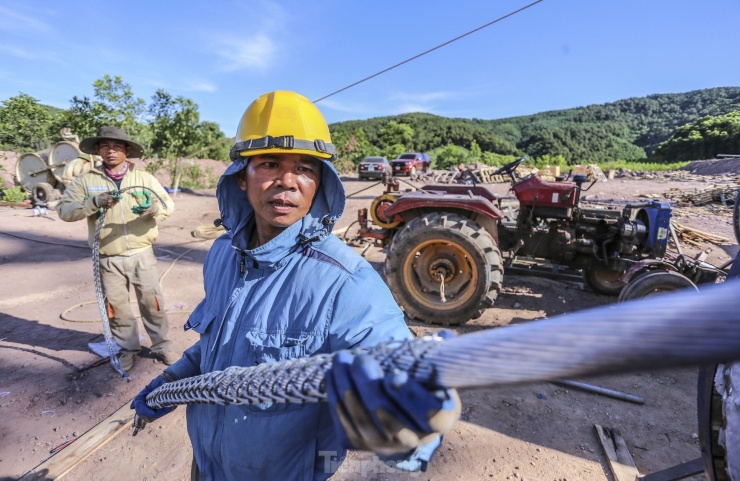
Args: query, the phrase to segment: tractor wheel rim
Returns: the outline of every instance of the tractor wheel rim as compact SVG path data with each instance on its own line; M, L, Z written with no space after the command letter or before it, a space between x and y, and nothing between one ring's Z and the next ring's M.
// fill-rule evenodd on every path
M593 272L594 277L601 285L609 287L618 287L624 284L620 279L623 272L616 271L609 269L599 269Z
M438 240L430 240L421 243L406 256L403 263L403 279L406 287L411 295L426 308L445 311L456 309L470 300L473 296L478 283L479 268L472 260L469 252L457 244ZM444 280L444 295L446 302L442 301L440 275Z

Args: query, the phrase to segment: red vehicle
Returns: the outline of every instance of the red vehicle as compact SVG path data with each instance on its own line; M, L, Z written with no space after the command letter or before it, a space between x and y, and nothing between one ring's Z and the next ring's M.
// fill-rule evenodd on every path
M404 153L397 158L391 161L391 163L393 170L393 175L408 175L414 180L419 173L426 172L431 168L431 160L429 154L419 153Z
M581 271L583 278L595 291L617 296L625 285L620 276L641 259L662 259L667 245L671 211L668 204L655 201L611 207L585 207L579 202L586 176L577 175L570 181L546 182L535 174L519 179L513 171L526 159L521 158L499 169L495 174L510 174L519 206L516 214L507 214L499 199L483 185L426 185L415 191L400 193L398 181L389 176L383 178L388 190L372 202L370 209L362 209L358 214L359 236L388 247L385 269L386 278L396 299L409 317L432 323L459 324L480 316L485 309L493 305L501 286L504 270L515 272L514 259L530 264L544 263ZM369 226L370 216L375 227Z

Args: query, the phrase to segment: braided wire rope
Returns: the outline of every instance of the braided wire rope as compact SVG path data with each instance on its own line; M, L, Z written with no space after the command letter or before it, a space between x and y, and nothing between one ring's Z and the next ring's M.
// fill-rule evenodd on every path
M226 369L165 384L147 396L147 404L155 409L180 404L196 403L250 405L265 403L304 403L325 401L327 396L324 380L325 373L331 368L334 354L320 354L315 356L274 363L267 363L248 368L234 366ZM367 354L379 361L384 371L403 370L419 381L428 382L432 374L429 364L423 362L424 357L437 345L440 338L429 336L412 341L396 341L380 344L372 348L354 350L353 354Z
M100 238L100 232L102 228L107 211L107 209L103 209L97 221L92 250L92 256L94 280L96 299L100 315L102 320L103 332L112 367L127 381L131 380L130 376L121 368L120 363L113 346L113 341L105 299L103 292L100 270L99 250Z
M97 220L92 249L92 255L94 282L96 300L101 318L102 322L104 337L110 358L111 366L127 381L131 380L130 376L122 369L120 363L113 346L113 339L107 310L105 297L103 291L100 270L100 234L106 215L108 208L101 209L100 215ZM152 192L163 205L164 203L163 199L152 189L144 186L130 186L116 191L119 195L129 190L138 188L147 190Z
M384 372L405 371L412 378L432 388L463 388L504 385L553 380L567 377L622 372L645 369L740 360L740 279L703 289L700 293L678 292L617 305L610 305L528 323L467 334L442 341L423 337L412 341L384 343L369 349L356 351L370 355L379 361ZM187 403L252 404L268 402L318 402L326 400L325 376L332 364L333 354L321 355L246 368L234 367L165 384L147 396L147 404L154 409Z

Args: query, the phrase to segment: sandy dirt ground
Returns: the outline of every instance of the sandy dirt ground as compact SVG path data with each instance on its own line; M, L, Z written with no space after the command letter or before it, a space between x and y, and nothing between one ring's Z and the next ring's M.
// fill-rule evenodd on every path
M91 260L83 222L64 223L51 210L47 216L32 216L30 209L0 207L0 440L0 480L15 480L49 457L50 450L84 434L124 405L164 368L145 348L131 373L132 381L127 383L107 365L79 372L100 358L89 350L88 343L103 341L94 295ZM590 384L644 397L646 403L639 405L549 383L461 391L464 413L452 432L448 434L426 473L400 473L381 464L372 454L352 452L333 480L521 480L536 481L613 480L594 430L595 424L620 430L641 473L647 474L700 457L697 421L696 392L697 368L682 368L579 379ZM203 296L201 267L212 241L195 238L190 234L197 226L208 225L219 215L213 191L179 193L175 215L160 224L161 234L155 248L176 347L182 351L196 341L195 333L182 330L188 314ZM181 407L134 437L126 429L65 475L67 480L188 480L192 451L186 433L184 411ZM615 298L598 294L578 282L508 275L495 306L456 331L462 333L482 329L493 329L616 302ZM708 261L718 266L733 257L737 251L728 210L720 212L695 208L676 208L673 217L683 224L728 238L727 243L684 247L693 255L710 248ZM595 185L588 193L589 200L641 200L640 194L661 194L673 187L689 190L709 186L710 177L678 181L660 177L652 180L617 179ZM347 208L336 229L346 228L383 188L377 185L348 199ZM366 252L367 259L380 271L386 254L375 246ZM351 194L373 184L349 176L344 179L347 192ZM436 331L438 327L409 321L410 328L417 336ZM511 195L503 184L490 187L497 195Z

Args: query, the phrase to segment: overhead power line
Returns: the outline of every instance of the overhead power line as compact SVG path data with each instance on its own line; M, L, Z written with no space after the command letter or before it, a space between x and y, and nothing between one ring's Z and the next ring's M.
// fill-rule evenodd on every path
M313 101L315 103L330 97L389 71L414 60L463 38L498 22L521 12L545 0L537 0L521 8L511 12L490 22L476 28L445 42L414 56L400 62L351 84Z
M537 0L529 4L487 23L465 33L445 42L423 52L360 80L313 101L315 103L330 97L355 86L389 71L414 60L463 38L485 28L521 12L545 0ZM234 140L235 136L220 141L214 144L187 155L185 158L190 158L195 155L216 146L229 140Z

